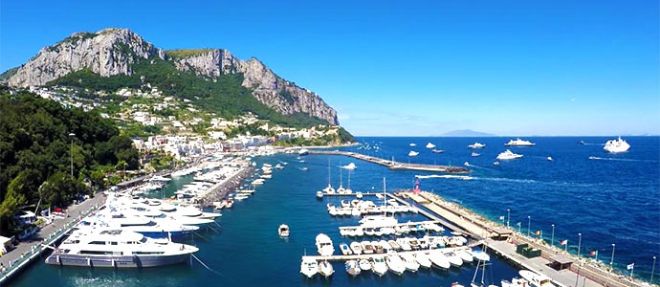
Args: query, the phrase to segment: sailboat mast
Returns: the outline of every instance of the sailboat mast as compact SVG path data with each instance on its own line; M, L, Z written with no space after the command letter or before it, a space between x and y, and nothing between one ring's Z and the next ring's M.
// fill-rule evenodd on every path
M328 159L328 186L331 186L331 170L330 159Z

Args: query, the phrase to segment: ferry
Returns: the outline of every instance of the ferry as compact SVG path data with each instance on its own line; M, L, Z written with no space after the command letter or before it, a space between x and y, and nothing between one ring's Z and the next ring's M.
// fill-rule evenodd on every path
M504 145L507 146L533 146L536 144L529 141L520 139L520 138L515 139L517 140L511 140Z

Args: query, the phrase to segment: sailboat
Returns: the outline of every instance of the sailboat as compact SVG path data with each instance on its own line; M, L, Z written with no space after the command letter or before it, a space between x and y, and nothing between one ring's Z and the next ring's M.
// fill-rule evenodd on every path
M340 194L344 194L345 192L345 188L343 186L343 173L341 167L340 170L340 182L339 186L336 191Z
M490 259L485 250L486 247L484 245L484 250L478 252L479 256L472 252L467 250L461 252L465 252L465 254L472 255L477 261L475 270L470 286L473 287L485 287L498 286L496 285L485 285L485 275L487 262ZM476 281L477 276L480 268L481 268L481 279L478 285Z
M331 182L331 171L330 160L328 160L328 185L327 187L323 189L323 193L324 192L328 194L333 194L335 193L335 189L332 187Z

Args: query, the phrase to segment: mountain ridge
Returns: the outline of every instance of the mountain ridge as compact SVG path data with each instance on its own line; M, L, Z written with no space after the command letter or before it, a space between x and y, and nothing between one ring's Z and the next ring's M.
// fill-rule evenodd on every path
M223 75L242 75L241 86L250 90L251 95L269 108L283 115L306 114L323 120L334 125L339 125L336 111L315 93L277 75L261 61L254 57L244 60L237 58L228 49L188 49L164 50L157 47L129 29L107 28L94 33L86 32L75 33L55 44L41 49L38 54L23 65L5 72L0 80L12 87L44 86L73 73L86 70L105 78L116 76L132 76L137 63L149 62L153 64L159 60L171 63L181 72L191 72L206 81L216 81Z

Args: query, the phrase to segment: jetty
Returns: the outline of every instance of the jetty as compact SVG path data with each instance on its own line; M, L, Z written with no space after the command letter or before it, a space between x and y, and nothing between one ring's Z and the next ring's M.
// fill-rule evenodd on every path
M405 163L362 154L353 152L334 150L330 151L326 150L309 150L309 155L337 155L350 157L361 160L381 165L393 170L404 170L427 171L456 174L465 174L471 172L467 168L458 166L438 165L415 163Z

